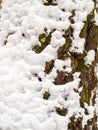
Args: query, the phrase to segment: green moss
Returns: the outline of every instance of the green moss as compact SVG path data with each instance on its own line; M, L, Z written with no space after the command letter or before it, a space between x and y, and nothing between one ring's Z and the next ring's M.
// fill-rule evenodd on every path
M43 95L43 99L48 100L50 96L50 93L46 91Z
M94 9L88 14L87 19L88 20L84 22L84 25L81 31L79 36L82 38L85 38L85 48L87 51L91 50L95 50L97 48L98 44L98 34L97 36L98 32L98 25L97 27L94 23L94 17L95 17L94 13Z
M45 69L45 73L49 74L51 72L54 65L54 60L50 60L52 61L46 62Z
M95 25L94 22L90 22L88 25L87 32L86 43L86 47L85 48L87 51L92 50L96 50L98 45L98 26Z
M80 103L82 107L84 107L84 103L88 103L88 89L87 91L85 87L85 90L83 87L83 89L80 95L81 95Z
M35 45L37 46L34 46L34 50L36 53L40 53L42 51L42 47L38 46L40 45Z
M59 48L57 52L58 52L58 58L61 59L65 60L64 56L69 50L69 49L71 46L72 41L71 38L73 35L73 28L71 26L64 32L66 33L62 36L65 38L65 44L61 47Z
M96 73L95 75L94 72L94 66L95 66L97 61L95 59L92 64L93 65L87 66L84 64L84 60L82 59L80 60L78 60L78 68L77 68L80 72L81 70L81 76L82 74L81 79L82 80L81 83L82 83L81 86L83 86L83 91L81 93L81 98L80 100L82 108L84 103L84 102L88 103L89 106L90 103L91 93L94 88L96 87L97 83ZM93 10L88 16L87 18L87 22L85 22L83 29L81 31L80 36L81 38L85 38L86 39L85 46L85 50L87 51L92 50L96 50L96 49L98 45L98 27L94 24L93 20L94 16L93 12L94 14ZM92 103L93 105L95 101L94 100L94 99L92 99ZM95 96L93 97L95 98Z
M94 13L94 9L88 14L87 19L87 21L90 22L94 19L95 15Z
M97 41L98 37L97 38L98 31L98 27L95 25L93 20L95 15L94 14L94 9L88 14L87 19L88 20L84 22L84 25L81 31L79 36L82 38L85 38L85 48L87 51L93 49L97 48L96 47L96 43L98 40ZM97 44L98 46L98 43Z
M85 62L84 59L80 59L79 61L78 59L78 64L77 71L80 71L81 72L85 66Z
M88 24L87 22L84 22L84 25L81 31L79 36L82 38L86 38L87 34L87 30Z
M51 36L52 32L51 31L48 35L44 33L39 35L39 40L41 44L42 45L35 45L33 49L36 53L38 53L42 52L47 45L50 44Z
M43 45L45 43L46 39L46 34L44 33L40 35L39 36L39 40Z

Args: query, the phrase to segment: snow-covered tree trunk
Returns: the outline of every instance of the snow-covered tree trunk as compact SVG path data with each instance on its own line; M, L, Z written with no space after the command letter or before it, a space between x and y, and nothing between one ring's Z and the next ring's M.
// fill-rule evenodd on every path
M71 25L65 32L63 36L65 39L65 44L61 47L59 47L58 52L57 50L58 56L57 58L61 60L65 60L69 57L71 59L72 71L71 73L65 74L66 73L62 71L58 71L58 74L54 82L55 85L62 85L72 81L73 79L73 73L78 72L80 72L80 76L81 82L80 80L79 88L83 87L82 88L82 91L79 93L80 97L80 105L83 109L84 107L85 115L89 115L89 112L88 107L90 106L94 106L94 112L93 117L87 120L87 123L83 129L82 124L82 117L78 117L76 120L74 116L73 115L70 119L70 122L68 126L68 129L71 130L98 130L97 124L97 120L95 104L96 95L97 81L97 76L95 70L96 72L96 66L98 62L98 48L97 50L98 44L98 27L96 24L95 26L95 21L94 19L98 12L98 8L96 6L97 2L98 1L94 0L94 7L92 11L88 14L87 19L88 20L84 21L84 25L80 32L79 36L85 39L84 49L82 53L78 53L78 51L75 51L71 50L72 43L74 39L73 33L74 31L73 26L75 22L74 20L75 14L75 10L72 10L72 14L69 18L71 23ZM42 42L40 38L44 39L45 37L45 35L40 35L39 39L41 43L45 43L41 46L35 46L35 48L34 48L37 53L40 53L47 45L46 46L47 43L50 44L51 34L56 30L52 30L54 31L52 32L47 36L46 41ZM51 60L51 61L46 63L45 71L48 75L51 72L54 65L55 60ZM46 0L48 1L44 4L47 5L58 5L52 0ZM64 110L60 109L56 110L59 114L64 116L65 114ZM44 98L48 99L49 93L46 93L46 95L44 95ZM77 46L75 49L79 50L79 48ZM78 92L76 89L75 91L78 93Z
M97 123L96 106L96 91L98 84L98 0L20 0L12 0L12 4L9 0L0 0L0 49L3 50L0 56L1 60L0 68L1 72L1 92L0 92L3 96L0 97L1 105L0 113L2 118L0 116L0 121L4 123L7 116L10 120L4 128L0 123L0 129L7 130L17 129L44 130L98 130ZM15 109L18 114L17 116L13 116L15 113L9 109ZM5 80L4 76L6 77L7 74L8 77L9 87ZM13 76L15 73L16 79L13 80ZM6 67L2 69L3 63ZM13 50L11 54L11 50ZM2 104L4 105L2 108ZM28 119L30 116L30 120Z

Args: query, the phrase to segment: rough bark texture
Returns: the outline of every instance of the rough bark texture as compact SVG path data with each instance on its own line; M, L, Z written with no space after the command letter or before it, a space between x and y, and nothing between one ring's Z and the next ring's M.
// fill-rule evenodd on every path
M88 52L90 50L95 50L96 56L95 60L89 67L84 64L84 58L85 54L81 55L83 56L79 58L79 55L75 54L76 53L72 54L75 59L76 57L76 59L78 63L77 67L76 67L75 71L80 71L81 73L80 77L81 79L80 86L84 87L83 88L82 92L80 94L81 96L80 101L81 107L84 107L84 102L85 102L89 105L93 105L95 104L95 100L96 94L95 92L97 84L97 79L94 69L97 62L98 64L98 49L97 51L98 43L98 27L95 25L93 20L94 16L94 12L91 12L91 13L88 17L86 22L84 22L84 26L82 30L81 31L80 36L81 38L85 38L86 42L85 40L85 50L83 51ZM96 113L90 122L89 119L87 123L87 124L84 129L85 130L98 130L96 123L97 121ZM75 121L73 120L75 119L71 119L71 125L69 125L69 129L72 130L81 130L83 129L81 125L82 119L80 121L80 118ZM93 93L93 97L92 95Z
M66 73L62 71L58 71L58 74L54 82L55 85L61 85L72 81L73 79L73 75L71 75L75 72L81 72L80 77L81 80L80 85L79 87L83 87L83 89L81 93L80 94L81 98L80 99L80 103L81 107L85 109L84 104L85 103L86 103L90 106L95 104L95 100L96 94L95 92L97 84L97 79L96 74L94 70L96 65L97 62L98 64L98 49L97 51L98 43L98 28L95 24L93 19L94 17L94 11L96 10L96 6L95 8L89 15L88 14L87 21L84 21L84 26L81 31L80 33L80 37L83 38L85 38L85 48L83 54L79 54L75 52L70 52L70 49L72 41L71 37L73 37L73 29L71 26L66 30L64 35L63 36L66 40L65 44L61 47L58 50L58 59L64 60L69 57L71 58L72 66L72 73ZM87 126L86 124L85 128L82 128L82 118L80 117L76 119L75 119L74 115L73 117L71 117L68 127L69 130L98 130L96 123L97 121L96 113L92 119L93 120L88 121ZM42 34L39 36L39 40L41 43L41 45L35 46L34 49L37 53L39 53L49 44L50 44L51 37L51 33L49 34ZM95 52L96 58L95 56L95 61L93 61L92 65L88 66L85 65L84 58L89 50L94 50ZM54 60L47 62L45 67L45 71L48 75L50 73L54 65ZM68 111L64 108L60 109L61 108L56 108L56 112L60 115L65 116L67 112ZM43 4L47 5L55 5L57 4L52 1L54 0L50 0ZM73 18L75 14L75 13L74 9L72 12L72 16L69 18L71 23L73 24L74 22ZM50 95L49 94L47 91L43 96L44 99L48 99ZM96 1L93 2L95 2L95 6L96 5ZM85 112L86 114L88 113L86 112Z

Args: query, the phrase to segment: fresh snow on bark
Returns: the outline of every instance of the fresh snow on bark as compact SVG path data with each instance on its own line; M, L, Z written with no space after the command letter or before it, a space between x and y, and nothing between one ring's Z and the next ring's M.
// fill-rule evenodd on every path
M87 15L93 10L94 6L93 0L75 0L56 0L57 5L53 6L45 6L44 4L48 0L2 0L0 11L0 129L5 130L64 130L68 130L68 125L73 114L76 118L83 117L83 121L82 126L84 127L89 119L93 118L94 112L94 106L88 106L85 102L85 108L88 109L89 113L90 114L86 115L84 109L80 105L80 96L79 94L83 89L78 87L80 83L80 72L74 72L73 76L73 80L69 82L62 85L60 84L58 85L54 84L58 71L63 71L67 74L72 72L71 58L66 58L66 60L62 60L58 59L57 52L60 47L63 46L66 40L63 36L65 31L71 26L75 30L73 31L72 44L69 50L73 53L76 52L80 54L83 53L84 49L85 39L80 37L79 35L84 25L83 22L87 20ZM48 34L52 31L51 38L51 42L44 49L41 53L36 53L33 48L37 45L41 46L39 39L39 35L43 33L43 32ZM90 50L85 57L85 65L91 65L95 58L95 54L94 50ZM52 60L54 60L54 64L53 68L49 74L45 73L45 63ZM76 10L75 16L73 18L75 22L72 26L70 22L69 18L72 14L72 10ZM65 116L58 114L59 109L64 109L66 107L67 111ZM44 100L43 96L46 92L50 94L48 100ZM98 25L98 17L97 12L95 16L96 25ZM98 102L98 99L95 100ZM47 28L47 30L44 29Z

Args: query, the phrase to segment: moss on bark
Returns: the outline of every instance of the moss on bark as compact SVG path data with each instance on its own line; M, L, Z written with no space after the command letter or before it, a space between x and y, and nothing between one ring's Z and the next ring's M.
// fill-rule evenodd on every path
M62 60L66 60L69 57L71 59L72 73L66 73L62 71L58 71L57 77L54 80L54 84L57 85L62 85L69 82L73 81L73 73L79 71L77 72L81 72L80 77L81 81L80 82L79 88L80 87L84 88L80 94L80 106L85 109L84 104L85 103L87 103L89 105L94 105L95 103L95 95L96 95L94 91L96 89L97 83L97 78L94 69L97 62L98 64L98 49L97 51L98 43L98 26L96 26L93 19L94 19L94 10L97 8L94 8L87 17L87 19L88 20L84 21L84 25L80 33L80 37L85 39L85 45L84 50L82 54L78 54L77 52L70 52L69 50L71 46L73 34L73 28L70 26L65 32L63 36L64 36L65 40L65 44L61 47L59 48L57 52L58 54L57 58ZM51 36L52 32L48 34L44 33L39 36L39 40L41 44L42 45L36 45L34 48L35 52L38 53L42 52L45 47L49 44L50 44ZM74 116L72 117L71 118L68 127L69 130L83 130L82 125L82 117L80 117L77 119L76 120ZM89 50L95 50L95 55L96 53L95 61L91 64L93 65L87 66L85 65L85 61L84 59L87 54ZM87 124L84 129L85 130L97 130L96 121L96 113L93 118L90 120L88 120ZM49 74L51 71L54 65L54 60L50 60L52 61L46 62L45 71L45 73ZM61 108L56 108L56 112L60 115L65 116L66 114L66 110L65 108L59 109ZM73 18L75 15L75 9L74 11L73 9L72 14L69 18L72 25L74 22ZM50 95L48 92L45 92L43 96L44 99L48 100L48 99ZM43 4L48 5L56 5L54 4L53 4L53 0L47 0L47 2ZM94 93L92 97L92 95L93 91ZM96 2L95 0L94 2ZM65 11L64 9L63 11Z
M73 28L71 26L64 32L66 33L62 36L67 40L65 40L65 44L61 47L58 49L58 59L66 60L65 59L65 55L68 57L69 56L68 51L69 53L69 49L71 46L72 41L71 38L73 35Z
M50 93L46 91L45 92L43 95L43 99L48 100L50 96Z
M91 102L91 99L90 101L92 92L96 87L97 85L97 79L96 75L94 71L94 66L93 65L89 67L87 67L85 66L82 71L80 76L81 80L80 85L81 87L82 85L83 89L80 95L81 95L81 97L80 101L82 108L84 104L84 102L85 102L89 104L90 106ZM92 100L92 104L93 106L95 102L93 101L95 100Z
M74 116L70 118L70 122L68 126L68 130L83 130L82 127L82 117L77 118L77 120Z
M36 53L39 53L43 51L47 45L49 45L51 40L51 36L52 32L51 31L48 35L45 33L40 34L39 37L40 45L35 45L33 49Z
M50 60L52 61L46 62L45 71L45 73L49 74L51 72L54 65L54 60Z
M85 38L85 45L84 49L85 47L83 54L78 54L75 52L71 52L71 54L74 60L72 60L71 58L72 62L72 65L75 71L79 71L81 72L80 77L81 81L80 83L80 87L83 87L83 89L81 93L80 94L80 103L81 107L85 108L84 107L84 103L87 103L89 105L94 105L95 103L95 99L96 95L95 91L97 84L98 81L97 80L96 74L94 70L96 63L98 63L98 49L97 51L98 43L98 26L96 26L93 20L94 18L94 10L92 10L92 11L87 17L87 21L84 22L84 25L80 33L80 37L83 38ZM85 63L84 59L87 54L89 50L95 50L95 56L96 54L94 62L89 67L85 65ZM96 113L93 118L90 120L88 120L87 124L84 129L84 130L96 130L98 129L96 125L97 120L96 119ZM83 130L83 129L80 125L79 127L76 120L75 122L72 117L71 122L69 125L69 129L72 130ZM76 62L77 60L77 64L75 64L74 59ZM75 65L76 67L73 66ZM76 127L78 126L78 128ZM82 123L82 120L81 121Z

